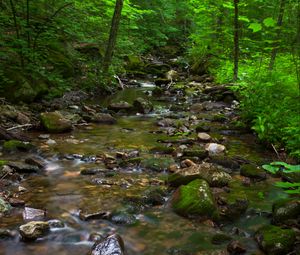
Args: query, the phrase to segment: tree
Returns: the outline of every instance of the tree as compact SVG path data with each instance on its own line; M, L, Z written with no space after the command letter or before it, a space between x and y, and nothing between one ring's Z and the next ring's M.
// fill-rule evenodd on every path
M234 19L234 74L233 78L235 82L238 78L238 74L239 52L239 10L238 3L239 5L239 0L234 0L234 14L235 12Z
M121 16L123 5L123 1L125 0L116 0L115 8L114 13L111 24L110 33L106 51L103 64L103 69L104 73L107 73L108 70L112 60L113 54L114 51L117 38L117 35L121 18Z

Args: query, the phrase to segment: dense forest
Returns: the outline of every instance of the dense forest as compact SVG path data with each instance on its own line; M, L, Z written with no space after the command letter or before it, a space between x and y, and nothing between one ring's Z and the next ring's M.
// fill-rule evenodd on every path
M167 0L33 0L0 0L0 167L0 217L7 217L0 227L0 250L7 254L39 254L39 249L45 254L86 254L86 248L66 248L72 242L86 241L78 232L89 231L89 241L97 241L90 254L126 254L122 237L129 254L257 254L258 249L270 255L299 254L300 176L298 163L300 159L300 0ZM20 235L26 242L35 240L64 223L77 231L65 242L64 233L59 237L60 249L49 248L58 237L52 233L45 241L32 246L13 245L17 236L10 231L23 222L20 212L11 212L11 207L24 207L23 219L38 219L59 204L53 194L67 194L71 191L83 197L80 206L86 207L85 201L89 201L88 210L66 219L64 213L56 214L52 222L39 221L20 226ZM191 227L193 234L187 240L186 224L195 224L195 215L205 219L205 229L221 227L213 237L212 244L223 245L217 248L206 246L207 233L200 236L198 227ZM136 226L132 229L111 230L94 236L90 232L95 227L79 225L74 217L84 221L106 220L118 226ZM163 231L173 225L161 215L162 211L155 211L157 206L168 207L164 201L171 201L173 211L183 219L172 215L164 216L179 222L167 234ZM243 219L262 216L252 225L260 225L271 219L271 223L252 233L255 227L242 231ZM105 206L115 199L117 213L93 207L93 199L104 201ZM39 171L53 168L60 169L59 175L51 173L49 178L41 177ZM74 181L77 172L82 176L100 176L87 185L87 180ZM39 194L34 200L35 191L21 191L24 179L26 188L33 186ZM245 217L234 226L232 222L246 211L250 216ZM153 239L156 235L167 243L168 249ZM177 236L184 244L179 248L172 245ZM201 206L195 202L198 198L212 200ZM154 248L142 243L147 238L147 230ZM140 246L133 244L136 237L145 236ZM75 208L66 207L77 203L66 202L64 210L70 212ZM162 223L155 231L146 224ZM106 196L105 188L113 190L111 198ZM93 185L100 185L102 190L88 188ZM235 227L235 233L228 231L230 225ZM142 194L142 199L137 202L136 194ZM126 201L126 210L118 208ZM101 192L101 199L95 196L95 192ZM1 240L11 238L15 239L6 243ZM140 207L150 210L149 216ZM29 176L33 173L39 177L33 179ZM18 215L12 225L13 214ZM254 246L249 236L257 241ZM130 186L140 187L131 191ZM174 240L168 243L167 236ZM15 163L21 159L26 163ZM144 186L152 187L144 191ZM48 188L55 191L50 194Z

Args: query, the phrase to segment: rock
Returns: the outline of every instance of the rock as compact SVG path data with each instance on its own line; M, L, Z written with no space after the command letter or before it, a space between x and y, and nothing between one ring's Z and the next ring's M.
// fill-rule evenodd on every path
M26 221L39 220L43 220L46 216L46 211L44 210L38 209L27 207L25 207L23 213L23 219Z
M243 176L258 180L265 180L267 176L265 171L262 169L250 164L245 164L241 166L240 173Z
M92 168L90 169L84 169L80 171L80 174L83 175L95 175L97 174L106 172L106 170L104 169L96 168Z
M187 149L183 151L183 156L188 157L197 157L201 160L206 158L208 155L207 151L201 148L197 149Z
M88 213L81 211L80 210L79 217L80 219L84 221L86 221L98 219L106 219L106 220L111 218L111 213L109 212L104 212L102 211L98 212Z
M226 148L225 146L220 144L214 143L208 143L210 144L206 144L205 148L208 152L210 156L214 155L223 154L221 153L225 152Z
M166 171L170 166L171 165L175 163L174 159L171 157L155 157L151 158L143 159L141 162L141 166L146 169L148 169L159 172L164 171Z
M133 107L132 105L127 102L123 101L122 101L115 103L111 103L108 107L108 109L116 112L123 110L124 111L130 111Z
M139 113L147 114L151 112L153 110L153 106L151 102L143 98L139 97L140 98L135 99L133 103L134 110Z
M205 133L198 133L198 135L197 135L199 140L202 142L207 142L211 140L211 136L209 134Z
M166 118L165 119L159 120L157 123L158 126L163 127L170 127L174 125L174 121L172 119Z
M22 224L19 228L19 231L24 241L32 241L36 240L36 239L44 236L49 232L50 228L49 223L47 222L37 221L33 221L23 225Z
M230 175L222 170L222 168L209 163L201 163L203 164L196 165L196 164L186 168L180 169L174 173L169 176L168 181L171 186L173 186L177 187L177 186L186 184L196 179L203 179L207 181L211 186L220 187L226 186L231 180L232 179Z
M210 131L210 127L205 124L206 123L200 123L202 124L198 124L195 128L195 129L197 133L202 132L206 132Z
M293 183L299 183L300 181L300 172L289 172L281 171L280 176L281 174L281 178L285 181L287 181Z
M32 144L28 142L24 142L16 140L11 140L4 142L3 146L3 150L6 152L12 152L21 151L26 152L34 149L35 148Z
M169 81L167 78L156 78L154 82L156 86L159 86L168 85Z
M102 124L115 124L117 121L112 115L104 113L96 113L91 116L90 122Z
M153 187L149 189L145 191L145 192L143 195L143 203L146 205L155 206L162 205L164 204L166 200L165 199L166 194L165 190L164 190L160 187Z
M2 198L0 196L0 216L4 214L7 214L11 209L11 205Z
M290 220L291 221L300 219L300 200L296 198L292 199L286 199L280 200L274 203L272 208L273 216L273 223L275 224L279 224L292 225L294 224L288 224Z
M236 199L235 202L231 203L227 203L227 201L225 206L220 206L220 214L222 219L232 221L237 219L244 213L245 213L249 205L249 201L246 199Z
M13 175L14 170L8 166L6 165L2 166L0 166L0 179L3 179L8 178L12 175Z
M59 112L44 112L46 113L41 113L40 117L41 121L41 123L46 130L50 133L61 133L66 132L71 130L72 128L71 122L64 118L62 114Z
M56 141L52 139L48 139L46 142L47 145L54 145L58 143Z
M48 221L50 228L64 228L65 226L65 225L62 221L54 219L55 220L50 220Z
M211 240L212 244L219 245L225 243L226 243L232 240L232 239L229 235L222 233L218 233L214 235Z
M16 120L18 124L22 125L30 123L31 120L30 119L28 116L20 112L18 112L17 115Z
M115 234L115 235L110 236L103 241L102 241L95 243L90 254L91 255L125 255L125 250L124 243L122 239L119 235Z
M235 240L231 242L227 245L227 251L232 255L236 255L243 254L247 251L246 250L244 247L239 241Z
M50 138L50 135L48 134L42 134L38 136L39 139L46 140Z
M204 109L203 105L200 103L195 103L197 104L193 104L190 108L190 111L194 113L201 113Z
M25 159L25 163L26 163L30 165L36 166L41 169L44 169L46 165L46 163L44 159L40 157L36 156L33 156L29 157Z
M125 211L119 211L121 212L117 212L113 213L110 220L115 224L120 225L132 225L136 223L137 223L137 219L131 214Z
M25 201L17 198L10 198L9 201L10 205L14 207L23 207L25 205Z
M175 150L175 148L173 147L161 146L157 146L152 148L151 147L150 152L154 153L165 154L172 154Z
M5 229L1 228L0 231L0 240L7 239L15 238L14 237L14 233L8 229Z
M208 184L205 180L197 179L184 186L181 186L176 190L171 199L171 204L174 211L180 215L185 216L200 216L213 219L218 217L218 213L213 197Z
M295 240L295 232L291 229L283 229L279 227L270 225L268 225L261 228L256 232L255 237L255 238L258 243L260 247L266 254L271 255L285 255L292 251Z
M38 173L40 170L37 166L31 165L25 163L19 162L9 162L7 165L15 170L16 172L21 173Z
M232 170L236 170L240 168L240 166L238 162L237 162L233 159L229 157L222 155L212 155L210 158L209 162L212 163L214 163L224 167Z

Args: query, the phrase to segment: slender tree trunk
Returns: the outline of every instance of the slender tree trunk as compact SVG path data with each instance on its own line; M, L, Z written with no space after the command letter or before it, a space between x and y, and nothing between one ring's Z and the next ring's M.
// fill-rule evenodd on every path
M282 26L284 14L285 8L286 0L281 0L280 2L280 6L279 13L277 21L278 30L277 35L277 40L279 40L280 39L281 29L280 27ZM273 49L271 53L271 57L269 65L269 70L273 70L275 62L278 49L280 43L276 42Z
M239 8L238 3L239 5L239 0L234 0L234 14L235 12L234 19L234 74L233 79L235 82L238 78L239 58L239 20L238 22L239 16Z
M26 23L27 35L27 46L29 50L31 45L30 38L30 0L27 0L26 3L26 21L27 25Z
M103 68L104 73L107 73L112 60L114 50L117 38L118 28L119 30L119 25L121 18L121 14L123 6L123 1L125 0L116 0L116 3L114 13L112 20L110 31L110 34L106 51L104 59Z

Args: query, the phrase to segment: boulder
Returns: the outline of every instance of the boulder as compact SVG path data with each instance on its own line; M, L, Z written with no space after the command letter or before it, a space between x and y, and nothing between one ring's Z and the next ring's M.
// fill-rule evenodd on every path
M50 133L61 133L69 131L72 129L72 125L71 122L64 118L62 114L61 113L56 111L57 112L49 112L41 113L40 117L42 126Z
M121 102L111 103L108 107L108 109L116 112L123 110L125 111L129 111L131 110L133 106L127 102L123 101L119 101Z
M232 179L230 175L222 170L222 168L212 164L208 163L203 163L201 164L195 164L190 166L186 168L180 169L174 173L170 175L168 181L171 186L175 186L176 187L180 185L184 185L196 179L202 179L206 180L209 184L210 186L221 187L226 186L231 180Z
M6 152L14 152L19 151L26 152L31 150L35 148L31 143L27 142L25 142L17 140L11 140L4 142L3 146L3 150Z
M185 216L200 216L206 218L210 218L214 219L218 217L218 213L210 188L208 184L205 180L197 179L185 185L182 185L176 190L171 199L171 205L174 211L180 215Z
M211 136L209 134L201 132L202 133L198 133L198 136L197 134L199 141L203 142L207 142L211 140Z
M164 171L166 171L170 166L171 165L175 163L174 159L171 157L151 157L153 158L148 158L141 161L141 166L146 169L148 169L159 172Z
M139 113L147 114L151 112L153 110L153 106L151 102L143 98L139 97L140 98L135 99L133 103L134 110Z
M207 151L201 148L194 148L196 149L190 148L192 149L187 149L183 151L183 156L186 157L198 157L200 159L205 159L208 155Z
M16 171L16 172L21 173L38 173L40 171L39 167L20 162L9 162L7 165Z
M260 247L266 254L271 255L285 255L292 251L295 240L295 234L294 230L290 229L283 229L279 227L271 225L266 225L268 226L264 226L257 231L255 235L255 238L258 243Z
M29 164L30 165L36 166L41 169L44 169L46 167L46 163L44 159L38 156L31 156L25 159L25 163Z
M245 164L241 166L240 173L243 176L260 181L261 180L265 180L267 177L266 172L262 169L250 164Z
M96 242L92 248L90 255L125 255L125 250L124 243L122 239L119 235L115 234L113 235L108 237L104 240L99 242Z
M19 227L19 231L24 241L32 241L36 240L36 239L44 236L49 232L50 228L50 227L48 222L36 221L32 221L28 223Z
M210 156L217 155L224 153L226 149L227 148L223 145L215 143L208 143L210 144L206 144L205 148L208 152Z
M102 124L115 124L117 121L112 115L104 113L96 113L92 115L90 119L90 122Z
M296 198L292 199L286 199L280 200L274 203L272 208L273 216L273 223L276 224L283 224L288 225L289 221L300 219L300 200Z
M8 213L11 209L11 205L2 198L0 196L0 217L3 213L4 214Z

